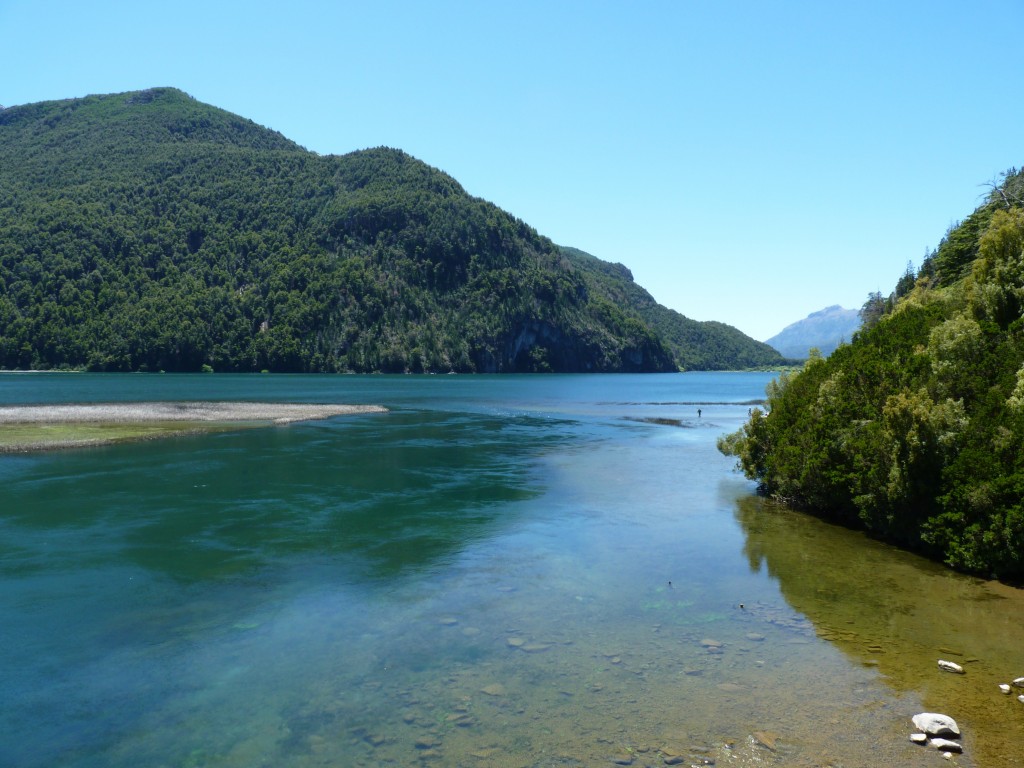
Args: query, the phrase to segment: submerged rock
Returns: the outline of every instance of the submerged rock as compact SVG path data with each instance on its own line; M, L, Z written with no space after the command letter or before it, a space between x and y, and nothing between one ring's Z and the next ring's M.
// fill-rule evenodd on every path
M944 714L932 713L921 713L916 715L912 718L914 725L921 731L932 737L950 735L956 737L960 737L960 731L958 726L954 719Z
M1008 695L1011 693L1011 689L1010 685L1006 684L999 684L999 688L1002 693Z
M527 643L521 646L521 650L528 653L538 653L546 651L551 648L551 644L540 642L534 642L530 643Z
M452 713L446 717L445 722L464 728L473 726L475 722L471 715L463 712L464 713Z
M766 731L755 731L752 735L756 743L772 751L775 751L778 738L778 734Z
M939 668L946 671L958 674L965 674L965 671L962 666L954 662L939 659L938 664Z
M1019 688L1024 688L1024 677L1020 677L1012 680L1012 685Z

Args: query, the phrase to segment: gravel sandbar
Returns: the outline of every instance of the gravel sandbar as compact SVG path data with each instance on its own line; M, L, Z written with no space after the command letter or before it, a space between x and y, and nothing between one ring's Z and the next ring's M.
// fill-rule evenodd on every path
M214 430L232 424L244 425L280 424L354 414L387 412L386 408L374 405L311 404L257 402L136 402L132 403L62 404L0 407L0 453L6 453L97 445L131 439L147 439L185 432Z
M243 402L137 402L139 403L65 404L0 407L0 424L95 423L133 423L179 421L266 421L281 423L326 418L338 415L387 412L384 407L372 405L309 404Z

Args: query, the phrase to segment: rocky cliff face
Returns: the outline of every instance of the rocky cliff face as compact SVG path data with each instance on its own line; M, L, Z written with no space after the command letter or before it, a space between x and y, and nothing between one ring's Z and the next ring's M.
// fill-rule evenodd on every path
M611 353L599 344L575 334L566 333L562 328L550 322L538 320L527 320L514 329L500 345L500 351L482 349L475 358L475 370L484 373L515 372L519 373L560 371L565 372L583 372L612 371L642 373L666 370L666 351L659 343L647 344L640 342L621 344Z

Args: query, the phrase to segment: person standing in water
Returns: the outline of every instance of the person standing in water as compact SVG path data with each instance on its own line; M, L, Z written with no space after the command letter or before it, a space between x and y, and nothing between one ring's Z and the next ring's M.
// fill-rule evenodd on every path
M701 418L702 411L699 407L697 412L698 414L698 418Z

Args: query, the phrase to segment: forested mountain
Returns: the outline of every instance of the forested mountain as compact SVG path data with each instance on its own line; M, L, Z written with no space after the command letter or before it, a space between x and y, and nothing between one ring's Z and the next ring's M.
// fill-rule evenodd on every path
M747 475L759 481L764 492L824 516L854 525L937 558L958 569L1018 581L1024 578L1024 173L1011 168L983 205L950 231L917 272L906 274L890 297L871 296L861 312L865 325L848 345L841 346L827 359L811 359L801 373L781 377L769 392L767 415L756 409L744 428L719 443L724 452L735 454Z
M575 248L561 247L562 252L587 280L592 294L600 296L615 305L630 307L668 346L680 370L719 370L742 369L775 366L788 362L781 359L778 351L765 344L752 339L733 327L717 321L695 321L657 303L648 291L635 283L631 272L622 264L606 262Z
M0 111L0 367L191 371L206 366L223 371L667 371L679 367L746 367L746 353L680 346L584 267L530 227L483 200L469 196L453 178L395 149L372 149L341 156L319 156L250 121L196 101L176 89L161 89L18 106Z
M805 318L791 324L765 342L788 358L807 359L812 348L817 349L823 356L828 356L843 342L850 340L860 325L860 318L857 310L849 310L834 305L812 313Z

